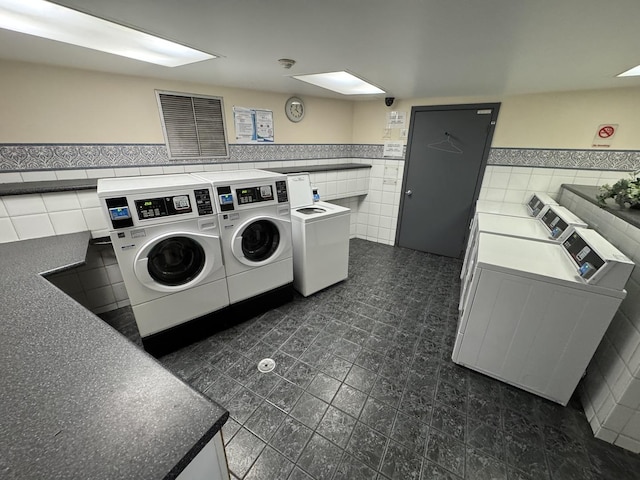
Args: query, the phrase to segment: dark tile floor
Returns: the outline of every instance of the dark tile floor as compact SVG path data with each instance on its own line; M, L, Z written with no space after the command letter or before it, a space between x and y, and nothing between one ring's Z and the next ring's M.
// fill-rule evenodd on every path
M296 297L294 301L159 359L164 365L207 396L227 408L232 416L222 430L233 478L251 480L468 479L559 480L639 479L640 457L593 438L591 430L577 402L564 408L451 363L450 356L456 327L461 261L359 240L351 240L350 279L309 298ZM102 316L136 343L141 344L130 309L123 309ZM268 356L278 364L272 373L258 373L257 362Z

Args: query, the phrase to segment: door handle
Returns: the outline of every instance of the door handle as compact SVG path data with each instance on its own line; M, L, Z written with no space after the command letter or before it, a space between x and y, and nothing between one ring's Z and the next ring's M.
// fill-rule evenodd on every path
M410 197L411 195L412 197L412 192L413 194L412 189L411 191L410 189L406 191L405 194Z

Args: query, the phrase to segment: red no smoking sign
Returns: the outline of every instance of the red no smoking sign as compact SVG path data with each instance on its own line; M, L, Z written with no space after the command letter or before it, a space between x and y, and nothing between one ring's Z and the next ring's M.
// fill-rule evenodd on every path
M606 125L602 127L601 127L598 132L598 136L601 138L608 138L614 135L615 131L615 127L611 125Z
M592 147L601 148L606 148L611 146L612 140L618 128L618 124L604 124L598 126L597 130L592 143Z

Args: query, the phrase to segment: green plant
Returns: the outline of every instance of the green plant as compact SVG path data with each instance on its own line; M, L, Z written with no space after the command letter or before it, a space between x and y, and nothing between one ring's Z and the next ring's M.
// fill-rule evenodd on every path
M606 199L611 198L621 207L640 207L640 177L637 177L637 172L630 173L630 179L623 179L619 180L611 186L607 184L602 185L599 189L599 193L595 197L602 206L606 205Z

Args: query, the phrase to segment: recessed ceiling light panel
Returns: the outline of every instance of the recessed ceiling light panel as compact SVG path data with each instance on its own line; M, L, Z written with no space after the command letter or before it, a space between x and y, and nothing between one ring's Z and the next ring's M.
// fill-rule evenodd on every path
M303 75L294 75L293 78L345 95L357 95L378 94L385 93L385 91L359 78L352 74L345 71L332 72Z
M636 76L640 76L640 65L637 66L632 68L616 76L619 77Z
M145 33L55 4L42 0L0 0L0 28L49 39L169 67L175 67L214 58L216 56Z

